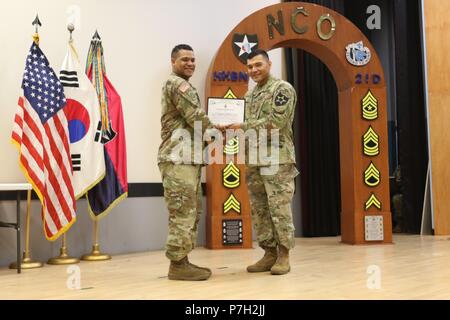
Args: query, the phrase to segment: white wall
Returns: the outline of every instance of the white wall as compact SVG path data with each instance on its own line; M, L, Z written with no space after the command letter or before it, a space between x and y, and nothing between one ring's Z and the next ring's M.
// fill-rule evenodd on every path
M0 55L0 182L23 182L24 178L18 167L16 150L10 142L12 123L18 99L26 55L31 44L34 29L31 24L37 12L43 25L40 29L41 47L54 69L58 72L67 48L68 32L66 26L71 13L67 10L73 5L79 8L81 27L72 34L81 59L84 64L91 37L97 28L102 38L108 75L122 98L127 138L129 182L161 182L156 160L160 139L160 88L170 71L170 52L173 46L179 43L192 44L197 57L197 70L191 82L199 89L199 95L203 97L206 73L214 54L227 35L240 21L253 12L269 5L280 2L273 0L143 0L58 0L16 0L2 2L0 13L0 39L2 46ZM275 50L270 54L273 61L273 74L281 76L281 50Z

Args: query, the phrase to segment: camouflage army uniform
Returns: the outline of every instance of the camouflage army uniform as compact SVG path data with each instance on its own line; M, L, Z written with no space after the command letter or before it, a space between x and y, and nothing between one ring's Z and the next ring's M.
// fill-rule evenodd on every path
M198 224L202 210L201 169L201 163L178 163L175 159L173 153L180 140L172 141L172 133L178 129L185 129L191 133L192 157L194 153L194 122L199 121L203 131L213 126L200 105L200 100L195 88L187 81L173 73L165 83L162 90L162 99L161 134L162 142L159 148L158 157L158 164L161 174L163 183L165 200L169 211L169 228L166 246L166 256L173 261L180 261L195 247L198 230Z
M246 176L252 210L252 221L259 245L264 248L271 248L282 245L288 249L294 248L294 228L292 216L291 202L295 188L294 179L298 174L295 164L295 152L292 126L296 103L296 93L293 87L287 82L269 76L268 81L262 87L257 86L246 94L246 121L242 129L279 129L279 156L278 160L279 170L274 174L266 175L260 171L264 167L259 158L256 164L248 163Z

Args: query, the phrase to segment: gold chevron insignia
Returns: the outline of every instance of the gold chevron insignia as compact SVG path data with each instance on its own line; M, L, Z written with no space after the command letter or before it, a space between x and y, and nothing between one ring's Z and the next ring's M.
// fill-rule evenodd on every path
M232 160L224 169L223 172L223 185L227 188L237 188L240 184L240 171L234 164Z
M381 210L381 203L373 193L371 195L365 204L365 210L367 211L370 207L374 206L379 210Z
M373 163L372 161L371 163L364 173L364 180L367 186L373 187L377 186L380 182L380 173Z
M235 198L233 194L231 194L229 198L226 201L223 206L224 214L228 213L230 210L234 210L236 212L240 214L241 212L241 205L239 201Z
M229 99L236 99L237 97L233 92L231 88L230 87L224 96L224 98Z
M375 156L379 154L379 137L370 125L369 128L365 134L364 135L363 141L364 149L364 154L368 156Z
M233 155L238 153L239 151L239 139L238 137L234 137L232 140L228 141L224 148L224 153L228 155Z
M377 100L370 90L369 89L365 97L363 98L362 103L362 108L363 118L367 120L374 120L378 118L378 102Z

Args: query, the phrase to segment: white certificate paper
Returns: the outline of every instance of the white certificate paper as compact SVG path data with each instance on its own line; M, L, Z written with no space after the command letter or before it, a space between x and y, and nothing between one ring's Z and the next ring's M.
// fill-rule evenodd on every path
M235 123L244 123L245 103L245 99L237 99L215 98L208 98L208 116L213 124L222 125L227 125Z

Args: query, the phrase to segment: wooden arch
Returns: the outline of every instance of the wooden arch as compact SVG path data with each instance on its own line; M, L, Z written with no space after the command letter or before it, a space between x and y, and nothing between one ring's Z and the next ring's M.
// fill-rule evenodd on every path
M314 4L299 2L290 2L269 6L253 13L242 21L234 28L221 45L209 68L206 83L206 97L243 97L248 88L248 78L246 72L245 56L236 43L246 46L247 50L258 48L269 50L282 47L299 48L307 51L319 58L330 70L336 82L339 96L339 123L341 202L341 226L342 242L352 244L383 243L392 243L389 184L386 88L383 69L379 59L372 45L359 29L343 16L328 8ZM224 172L229 164L220 165L214 164L207 167L207 248L250 248L252 244L250 212L244 174L245 166L238 166L240 177L239 187L228 188L223 184ZM234 237L236 230L240 230L238 238ZM238 205L230 207L230 201ZM326 202L327 195L323 195Z

